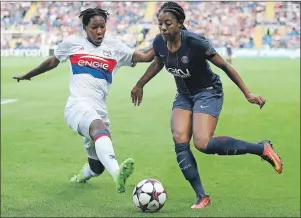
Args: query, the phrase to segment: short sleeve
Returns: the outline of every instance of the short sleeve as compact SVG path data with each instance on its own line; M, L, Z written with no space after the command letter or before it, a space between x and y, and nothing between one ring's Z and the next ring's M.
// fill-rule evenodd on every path
M54 56L61 62L65 62L70 56L70 48L71 46L70 41L68 36L67 38L62 41L58 46L56 50L54 52Z
M213 47L211 41L204 37L201 37L201 39L197 41L197 46L201 51L201 53L207 58L205 59L212 58L217 53L215 49Z
M155 52L155 55L158 56L159 56L158 47L160 42L159 41L159 35L158 35L154 38L153 43L153 48Z
M119 43L118 46L119 53L119 57L118 60L119 58L118 65L119 67L124 66L131 66L132 64L132 62L133 54L135 50L129 47L125 44L123 43Z

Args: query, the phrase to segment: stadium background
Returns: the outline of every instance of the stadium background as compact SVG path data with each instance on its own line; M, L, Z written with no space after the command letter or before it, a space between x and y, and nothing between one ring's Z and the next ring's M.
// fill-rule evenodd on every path
M56 45L66 36L81 31L81 26L80 21L77 17L79 12L85 8L99 6L108 10L111 14L108 23L108 33L124 42L132 47L142 46L148 46L158 31L156 24L156 13L162 3L152 2L22 2L18 3L1 3L1 49L40 49L44 46L52 47ZM234 48L255 49L264 49L268 48L277 49L282 48L295 50L300 47L300 4L297 2L180 2L186 13L187 18L185 24L188 29L197 33L202 34L212 40L213 46L217 48L224 48L226 43L231 43Z
M239 72L251 90L264 96L268 100L263 110L258 110L256 106L247 103L237 87L232 83L222 71L213 66L213 70L221 76L225 93L225 101L219 124L216 130L216 135L228 135L254 142L266 138L271 138L284 161L284 171L282 175L276 175L269 165L252 156L221 157L201 155L194 149L202 179L206 189L212 198L212 206L202 211L191 211L190 207L194 200L193 193L177 167L169 126L170 107L175 95L175 87L172 76L167 73L160 73L145 89L144 103L138 108L133 107L130 98L130 90L146 68L148 64L139 64L134 68L121 68L114 80L108 102L112 127L112 135L116 153L119 160L132 156L136 162L136 172L128 182L129 191L121 196L115 193L111 178L107 173L83 186L71 186L68 181L71 176L78 172L86 160L80 137L69 129L64 121L63 110L68 93L69 70L66 62L51 72L35 78L30 82L25 81L18 83L11 79L12 75L24 73L36 66L49 55L60 41L68 35L82 30L78 17L79 11L88 7L100 6L108 10L111 15L108 21L108 36L113 36L123 41L132 47L144 47L150 45L157 31L155 14L162 3L148 2L1 2L1 216L59 217L64 216L81 217L94 216L150 216L136 211L131 201L131 190L137 182L145 178L152 177L162 182L168 193L168 200L161 212L151 216L203 216L256 217L300 217L300 2L181 2L187 16L185 23L188 29L207 36L222 55L225 55L225 44L230 41L233 47L233 65Z

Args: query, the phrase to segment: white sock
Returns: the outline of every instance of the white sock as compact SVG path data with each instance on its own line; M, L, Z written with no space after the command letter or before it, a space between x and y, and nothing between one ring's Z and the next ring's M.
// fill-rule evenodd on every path
M116 158L113 147L111 139L107 136L103 136L99 138L98 138L95 143L95 148L97 156L100 161L104 166L105 168L114 179L115 181L115 177L116 173L119 169L119 165Z
M87 180L88 180L92 177L94 177L98 175L94 173L91 169L89 165L89 163L84 169L84 175Z

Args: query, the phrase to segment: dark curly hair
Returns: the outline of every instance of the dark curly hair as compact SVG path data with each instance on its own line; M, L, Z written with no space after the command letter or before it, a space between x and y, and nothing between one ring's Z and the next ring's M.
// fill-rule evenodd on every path
M82 22L83 26L87 26L91 18L95 16L102 16L106 22L109 15L109 13L105 10L102 9L98 7L95 8L89 8L84 10L80 12L79 18L83 19L82 20Z
M184 21L186 17L185 13L183 9L179 4L175 2L170 1L165 3L164 3L159 10L157 14L157 18L161 12L169 12L173 14L177 19L178 21L181 20L184 22ZM182 24L182 29L186 30L185 26L183 25Z

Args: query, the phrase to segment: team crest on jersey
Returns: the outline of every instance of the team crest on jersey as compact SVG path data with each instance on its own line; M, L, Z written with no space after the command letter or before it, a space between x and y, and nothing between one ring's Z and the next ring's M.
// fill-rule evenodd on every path
M187 56L183 56L181 59L182 63L186 64L190 61L189 60Z
M81 52L81 53L84 52L84 47L80 46L76 46L72 48L71 47L71 51L72 53Z
M207 56L211 56L210 55L214 54L214 50L212 46L210 45L212 44L209 44L209 48L206 53Z
M109 51L103 50L103 55L107 57L111 57L112 55L111 51Z

